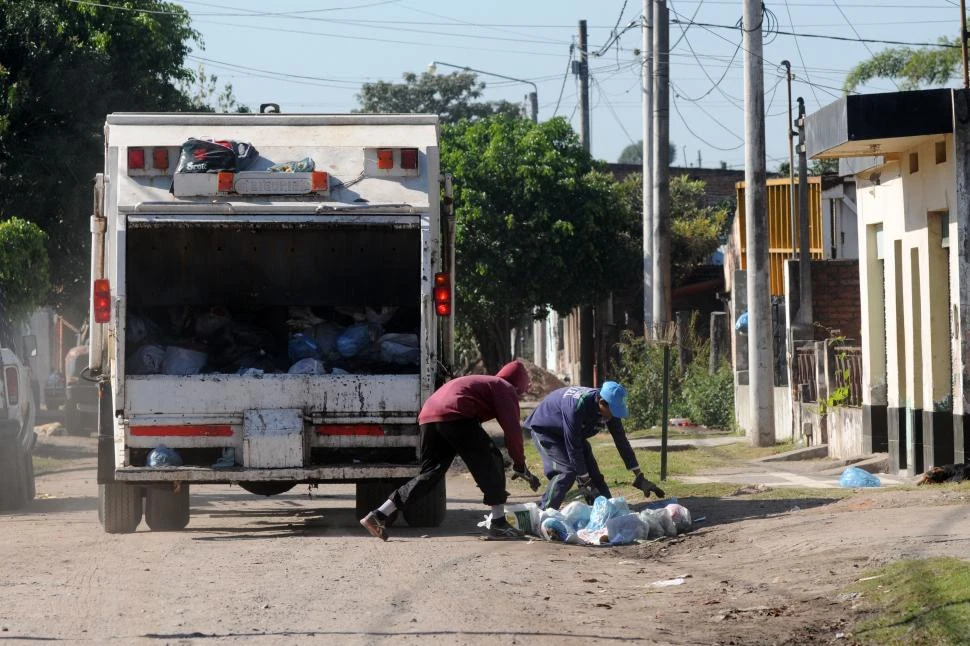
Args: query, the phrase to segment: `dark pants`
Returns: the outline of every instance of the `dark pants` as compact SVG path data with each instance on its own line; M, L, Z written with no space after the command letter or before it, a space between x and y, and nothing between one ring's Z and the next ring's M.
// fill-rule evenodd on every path
M478 421L473 419L454 420L420 425L420 442L421 472L391 494L391 499L400 510L411 501L419 499L435 487L445 475L456 455L460 456L468 468L478 487L484 494L483 502L487 505L505 504L509 494L506 489L504 460L498 448Z
M549 483L539 502L541 509L551 508L559 509L566 495L576 480L577 474L568 457L564 440L545 436L532 430L532 438L543 463L543 469ZM600 493L608 498L612 496L593 454L592 448L588 441L584 439L583 450L591 481Z

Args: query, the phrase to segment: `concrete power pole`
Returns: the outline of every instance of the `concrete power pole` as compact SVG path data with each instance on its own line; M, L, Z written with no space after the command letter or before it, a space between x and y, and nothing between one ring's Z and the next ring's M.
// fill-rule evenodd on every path
M805 105L803 97L797 97L798 109L797 130L798 134L799 180L799 285L800 301L798 313L798 319L799 323L809 329L813 321L813 307L812 298L810 257L809 208L809 190L807 172L807 155L805 137Z
M748 309L749 361L749 427L746 432L753 446L767 446L773 444L775 439L773 400L774 376L773 338L770 311L768 239L766 209L766 164L763 61L763 14L761 0L744 0L743 21L745 131L745 172L746 274Z
M580 58L578 69L580 84L579 108L580 116L580 139L585 151L590 152L590 127L587 28L586 20L579 20L579 52ZM595 322L593 306L583 304L580 308L580 323L579 328L580 344L580 385L594 386L595 341L594 328Z
M665 0L656 0L654 7L654 36L653 41L654 69L654 91L653 172L654 176L653 195L653 316L656 323L667 324L673 320L671 310L670 249L669 178L670 153L669 136L669 15Z
M649 339L653 318L653 155L653 29L652 0L643 0L641 59L642 87L643 94L642 109L642 204L643 266L643 320L645 333Z

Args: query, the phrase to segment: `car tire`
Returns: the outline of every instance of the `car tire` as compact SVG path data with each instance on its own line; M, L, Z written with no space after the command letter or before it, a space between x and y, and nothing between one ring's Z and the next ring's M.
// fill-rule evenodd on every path
M63 421L66 433L72 436L85 436L89 434L83 427L82 422L82 416L75 403L69 400L64 406Z
M355 514L358 521L385 502L395 490L407 481L406 479L379 479L356 482Z
M27 493L25 467L23 453L17 444L0 447L0 510L15 510L24 506L27 501Z

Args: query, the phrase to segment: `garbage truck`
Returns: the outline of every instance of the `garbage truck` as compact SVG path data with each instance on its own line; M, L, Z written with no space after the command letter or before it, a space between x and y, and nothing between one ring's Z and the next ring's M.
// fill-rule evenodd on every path
M339 483L355 485L355 511L359 518L420 470L417 415L423 403L450 375L454 361L454 232L450 178L439 173L438 118L432 115L323 115L270 112L252 114L114 113L105 117L105 170L96 176L91 224L91 307L87 377L97 384L99 518L106 533L134 533L143 519L151 531L177 531L188 526L192 485L235 485L254 495L277 496L302 483L314 487ZM413 526L436 526L444 520L446 491L443 484L403 514Z

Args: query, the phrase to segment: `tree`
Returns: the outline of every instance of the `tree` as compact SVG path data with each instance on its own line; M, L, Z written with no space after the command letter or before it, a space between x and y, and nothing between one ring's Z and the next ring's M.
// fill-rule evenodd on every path
M0 318L3 324L23 323L31 311L43 303L49 292L49 261L45 246L45 234L37 225L17 217L14 217L0 221Z
M510 357L510 329L538 308L541 314L550 307L562 313L577 305L601 298L613 285L638 272L639 250L631 235L634 220L613 178L600 171L564 118L555 118L537 125L528 120L494 116L472 122L464 121L443 128L442 167L454 175L456 213L457 313L475 335L486 369L493 372Z
M843 86L843 91L848 94L872 79L883 78L900 80L899 90L912 90L927 86L944 85L955 75L961 62L961 51L958 39L938 38L939 47L911 48L907 47L887 48L852 68L847 76Z
M523 115L520 106L506 101L478 101L486 85L477 80L477 75L470 72L454 72L443 76L425 72L419 75L405 72L402 83L391 83L383 81L364 84L357 98L362 108L354 112L369 113L416 113L437 114L444 123L452 123L464 119L475 119L497 114L515 117Z
M0 213L16 214L39 225L46 232L53 287L49 303L80 318L87 309L92 178L103 168L103 129L106 114L117 111L169 111L190 108L189 100L176 88L178 82L191 82L194 74L182 64L198 34L191 28L189 13L177 3L158 0L115 0L110 3L77 3L66 0L0 0L0 149Z
M641 139L635 144L627 145L621 152L616 163L627 164L642 164L643 160L642 150L643 140ZM677 153L677 149L675 144L669 142L669 164L673 166Z
M691 180L686 174L671 177L670 186L671 249L671 286L680 286L697 266L704 263L725 241L729 224L729 217L732 210L729 204L712 205L707 203L705 182L701 180ZM629 234L631 240L637 245L642 245L642 226L639 217L642 212L642 175L634 172L621 183L621 189L625 197L627 208L636 214L636 220ZM629 285L629 289L633 290L644 287L638 280L636 285Z
M238 103L233 93L232 84L226 83L220 91L218 84L218 77L214 74L207 74L203 64L199 63L195 71L192 81L183 81L178 84L179 89L188 99L190 105L189 109L197 112L246 113L250 112L249 107Z

